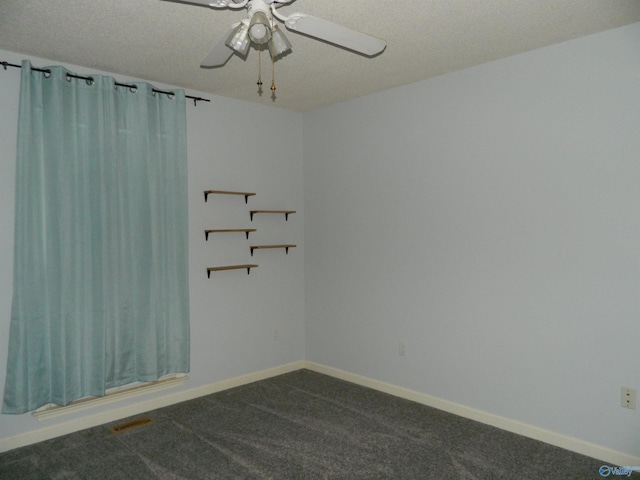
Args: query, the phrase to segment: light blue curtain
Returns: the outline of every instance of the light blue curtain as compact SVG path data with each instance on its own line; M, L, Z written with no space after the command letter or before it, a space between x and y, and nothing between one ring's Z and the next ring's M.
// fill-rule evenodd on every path
M32 70L28 60L22 63L18 139L13 300L7 373L2 413L23 413L50 403L65 405L84 396L103 396L106 389L139 381L153 381L166 374L189 371L186 117L184 92L178 89L173 96L153 92L153 87L145 83L135 83L136 89L116 85L111 77L92 75L93 82L71 77L64 67L49 67L51 74Z

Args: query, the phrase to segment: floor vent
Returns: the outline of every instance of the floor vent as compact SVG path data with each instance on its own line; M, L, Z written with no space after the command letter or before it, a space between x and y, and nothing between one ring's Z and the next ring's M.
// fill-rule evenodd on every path
M127 431L142 427L153 423L153 420L149 417L144 417L136 419L124 423L112 426L107 429L114 434L118 434L123 433Z

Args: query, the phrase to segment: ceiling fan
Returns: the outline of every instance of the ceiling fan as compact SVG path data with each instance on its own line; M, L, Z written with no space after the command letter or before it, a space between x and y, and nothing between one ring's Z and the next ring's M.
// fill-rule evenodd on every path
M291 44L279 29L276 19L283 23L288 30L321 40L369 56L373 56L382 52L386 47L386 41L303 13L297 13L287 16L280 14L276 9L295 0L167 0L181 3L198 4L216 9L247 9L248 13L247 17L231 26L201 63L202 68L223 67L235 52L245 57L252 43L261 47L266 44L270 51L273 59L291 51Z

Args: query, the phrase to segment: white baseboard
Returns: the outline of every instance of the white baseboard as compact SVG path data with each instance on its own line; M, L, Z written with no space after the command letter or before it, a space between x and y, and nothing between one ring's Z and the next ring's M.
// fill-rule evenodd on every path
M100 413L42 428L14 436L0 439L0 453L53 438L171 405L305 368L317 372L403 398L502 429L601 460L612 465L640 465L640 457L612 450L605 447L503 417L390 384L309 361L302 360L186 390L181 391Z
M608 448L510 419L425 394L355 374L312 362L306 360L305 368L317 372L419 403L511 432L556 446L603 461L615 466L640 466L640 457L617 451Z
M49 426L13 436L0 439L0 453L78 431L115 421L135 415L221 391L305 368L305 361L299 361L228 379L199 387L185 390L142 401L126 406Z

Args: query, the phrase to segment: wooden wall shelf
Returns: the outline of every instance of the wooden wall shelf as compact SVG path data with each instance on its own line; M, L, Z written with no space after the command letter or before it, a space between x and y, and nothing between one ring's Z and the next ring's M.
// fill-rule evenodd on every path
M252 257L253 255L253 251L257 249L285 249L287 255L288 253L289 248L294 248L297 246L293 244L283 244L281 245L256 245L250 246L251 254Z
M252 222L254 214L261 213L269 213L284 214L285 216L285 220L288 220L288 216L297 212L294 210L251 210L250 213L250 217Z
M233 195L240 195L245 197L245 203L248 203L248 197L251 196L255 196L256 194L252 192L238 192L232 191L212 190L206 190L208 191L204 191L204 198L206 203L207 201L208 195L212 194Z
M210 273L213 271L221 271L230 270L243 269L247 269L247 274L249 274L251 269L256 267L257 269L258 265L252 264L246 264L244 265L237 265L225 266L211 267L207 268L207 275L209 279L210 277Z
M225 232L223 233L234 232L244 232L246 235L246 239L250 238L249 237L249 233L251 232L255 232L258 230L254 229L211 229L209 230L205 230L205 240L209 241L208 240L208 237L209 233L220 233Z

